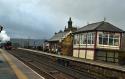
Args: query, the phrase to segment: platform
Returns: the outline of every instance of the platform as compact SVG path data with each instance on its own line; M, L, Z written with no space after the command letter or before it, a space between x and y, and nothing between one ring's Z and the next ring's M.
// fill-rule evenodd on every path
M115 64L103 62L98 62L96 61L83 59L69 56L60 55L49 53L44 52L36 50L29 49L21 48L17 48L23 50L30 51L38 53L45 55L46 55L50 56L64 59L78 62L89 64L95 66L100 66L101 67L110 69L122 72L125 72L125 66L122 66Z
M45 79L43 77L38 74L33 70L22 62L10 54L6 51L2 49L0 49L0 79Z

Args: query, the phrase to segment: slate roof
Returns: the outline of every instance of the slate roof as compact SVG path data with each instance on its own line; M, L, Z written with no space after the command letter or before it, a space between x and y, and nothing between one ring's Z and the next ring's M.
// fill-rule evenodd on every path
M91 31L101 31L114 32L124 32L124 31L117 27L107 22L102 21L100 22L89 24L81 28L80 28L75 32L74 33L84 32Z
M62 32L55 34L53 37L48 40L49 41L59 41L65 38L70 32Z

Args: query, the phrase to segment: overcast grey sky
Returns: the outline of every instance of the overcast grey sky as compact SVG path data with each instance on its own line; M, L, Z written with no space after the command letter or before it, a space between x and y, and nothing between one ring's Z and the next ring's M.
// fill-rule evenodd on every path
M67 25L67 20L68 22L69 17L72 17L74 27L75 26L81 27L85 25L89 22L90 23L102 21L105 16L107 18L106 21L111 23L116 26L124 30L125 30L125 0L0 0L0 24L3 25L9 36L10 35L12 39L12 37L25 38L49 38L54 34L52 33L57 32L61 29L64 29L64 26Z

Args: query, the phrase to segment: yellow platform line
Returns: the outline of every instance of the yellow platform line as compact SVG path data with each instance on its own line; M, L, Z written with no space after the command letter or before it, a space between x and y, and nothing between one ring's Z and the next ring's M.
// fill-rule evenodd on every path
M5 54L7 52L3 50L1 50L2 54L6 60L9 64L12 69L15 73L18 79L28 79L28 77L15 65L12 61L10 57Z

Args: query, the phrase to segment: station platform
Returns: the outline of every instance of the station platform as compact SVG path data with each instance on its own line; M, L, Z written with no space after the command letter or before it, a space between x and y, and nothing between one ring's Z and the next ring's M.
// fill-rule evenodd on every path
M45 79L45 78L36 73L36 72L22 62L13 56L3 49L0 49L0 79Z

